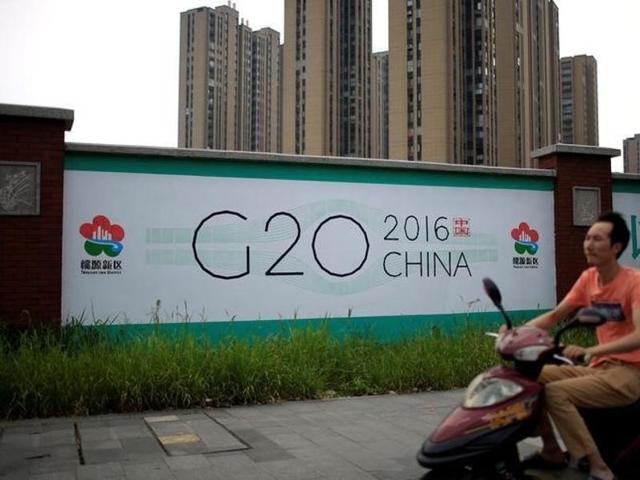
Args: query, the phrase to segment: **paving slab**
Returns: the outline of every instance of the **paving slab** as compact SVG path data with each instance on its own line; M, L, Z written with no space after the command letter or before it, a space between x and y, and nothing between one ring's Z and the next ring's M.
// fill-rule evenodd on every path
M77 467L76 472L77 480L121 480L126 478L123 467L119 462L110 462L96 465L81 465Z
M135 464L123 465L123 467L126 479L131 480L173 480L176 478L171 471L166 463L162 459L154 462Z
M277 480L274 476L246 455L246 451L242 452L235 452L218 455L206 456L211 465L211 471L221 478L239 480L252 480L256 479L269 480Z

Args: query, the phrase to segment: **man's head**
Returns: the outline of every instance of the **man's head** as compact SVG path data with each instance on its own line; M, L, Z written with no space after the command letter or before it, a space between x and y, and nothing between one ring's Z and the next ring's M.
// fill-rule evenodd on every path
M584 240L584 250L587 261L590 265L597 266L610 261L617 260L626 248L629 242L630 233L624 218L618 212L607 212L600 215L596 221L590 228Z

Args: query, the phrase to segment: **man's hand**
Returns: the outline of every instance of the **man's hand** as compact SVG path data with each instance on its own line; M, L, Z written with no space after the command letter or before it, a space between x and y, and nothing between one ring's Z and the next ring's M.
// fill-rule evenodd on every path
M566 357L571 359L575 361L581 359L583 356L585 362L588 362L590 358L590 355L587 348L575 345L567 345L563 350L563 355Z

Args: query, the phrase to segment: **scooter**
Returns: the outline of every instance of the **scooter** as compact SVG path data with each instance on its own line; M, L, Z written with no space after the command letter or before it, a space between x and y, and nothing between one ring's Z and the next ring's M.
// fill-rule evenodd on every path
M608 320L600 310L584 307L552 337L546 330L526 325L515 328L502 305L501 292L491 279L483 279L485 292L504 317L507 329L503 335L489 334L496 337L496 351L504 360L511 362L511 366L496 366L478 375L468 386L462 404L452 411L425 441L417 454L417 460L424 467L431 469L424 478L429 480L446 479L478 480L483 479L517 480L525 477L520 461L517 444L534 433L542 413L544 386L537 379L544 365L551 363L574 363L562 355L561 335L568 330L580 326L597 326ZM640 441L640 400L630 407L582 411L604 458L620 479L638 479L640 453L633 452L634 442ZM616 424L620 427L613 430L611 421L613 417L625 420ZM614 448L600 448L605 445L611 445L615 436Z

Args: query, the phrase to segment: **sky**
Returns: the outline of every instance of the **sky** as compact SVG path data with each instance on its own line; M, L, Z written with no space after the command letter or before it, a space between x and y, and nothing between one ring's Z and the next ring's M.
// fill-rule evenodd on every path
M179 36L179 13L202 6L214 7L227 2L220 0L0 0L0 103L23 104L73 109L75 117L73 128L65 138L70 142L176 147L177 143ZM640 43L640 29L636 27L640 14L640 0L555 0L560 10L560 56L584 54L593 55L598 63L599 124L600 146L622 150L622 140L640 132L640 64L637 60ZM235 0L235 7L253 30L268 26L279 31L283 42L284 0ZM373 50L387 50L387 0L373 0ZM620 156L613 161L613 171L622 171L622 160Z

